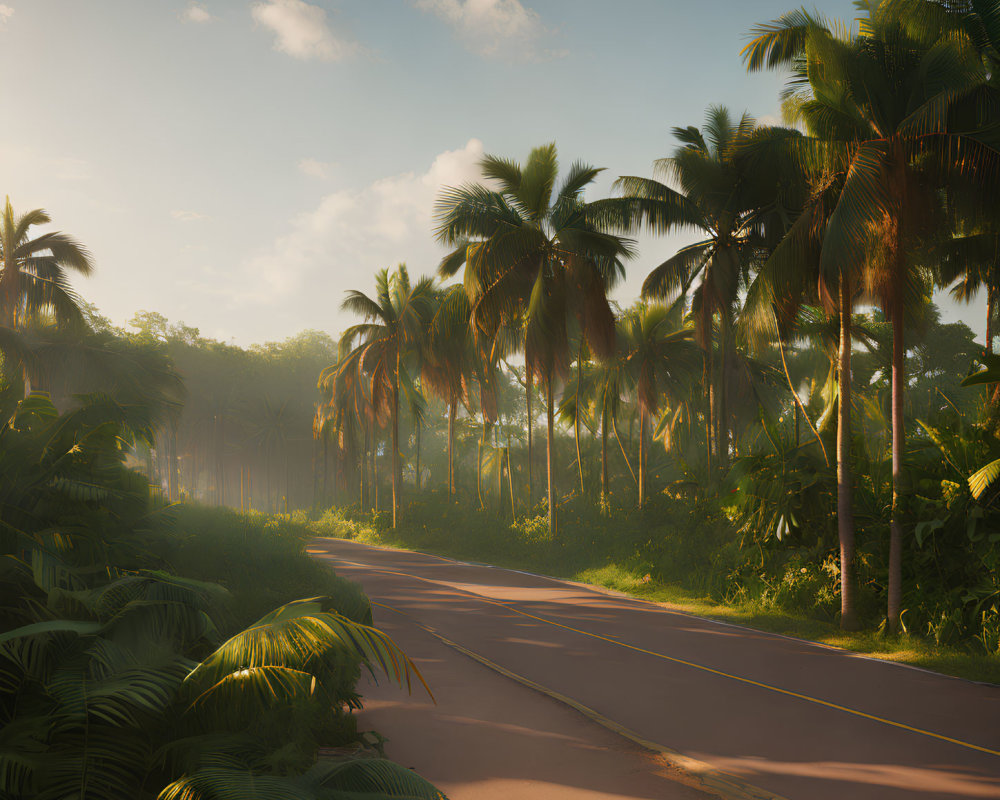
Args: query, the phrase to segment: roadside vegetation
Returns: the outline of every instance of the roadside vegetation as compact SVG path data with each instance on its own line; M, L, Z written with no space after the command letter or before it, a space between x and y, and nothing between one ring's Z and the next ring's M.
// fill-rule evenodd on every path
M33 227L49 222L43 211L16 214L8 201L0 216L0 654L0 797L191 800L242 797L330 800L353 796L443 799L437 789L407 768L377 756L382 737L357 730L355 711L362 707L356 685L363 668L408 687L422 681L411 661L372 624L370 603L361 590L310 560L304 551L306 528L227 509L171 506L134 465L178 415L184 398L183 381L161 349L93 328L66 281L66 271L90 272L90 258L82 246L61 233L36 234Z

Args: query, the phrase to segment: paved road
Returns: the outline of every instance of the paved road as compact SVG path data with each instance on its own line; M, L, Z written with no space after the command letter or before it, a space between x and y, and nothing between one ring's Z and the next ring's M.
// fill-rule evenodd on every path
M546 689L632 736L681 754L675 758L715 785L745 786L746 794L802 800L956 800L960 798L1000 798L1000 689L851 655L831 648L702 619L573 584L497 568L464 564L421 554L372 548L341 540L322 539L311 544L310 552L332 561L339 573L360 582L376 604L376 620L403 643L426 653L430 681L444 679L438 701L458 710L473 698L506 691L494 722L539 730L538 708L557 705L537 689ZM395 717L380 724L415 757L437 758L422 715L412 714L404 732L395 725L416 702L379 690L376 714L396 708ZM590 744L560 756L585 766L600 741L595 724L565 706L554 736L576 735ZM523 751L485 755L462 772L473 781L479 768L498 781L523 777ZM691 789L678 783L655 793L623 783L599 787L619 794L587 794L596 788L582 781L568 797L689 797ZM642 760L626 740L619 740L629 777L650 777L657 761ZM434 722L434 735L469 744L461 724L442 716Z

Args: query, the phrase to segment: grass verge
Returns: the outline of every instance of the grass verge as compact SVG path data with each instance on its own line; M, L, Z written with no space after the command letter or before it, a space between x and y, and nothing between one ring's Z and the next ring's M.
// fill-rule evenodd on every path
M621 552L621 540L610 550L586 535L561 541L558 547L533 530L529 519L527 535L521 526L501 525L499 534L487 523L476 528L456 526L446 512L435 525L433 516L419 511L397 530L387 529L385 520L333 511L308 524L315 535L350 539L361 543L398 548L527 571L617 591L680 612L760 630L800 638L879 659L896 662L970 680L1000 684L1000 658L906 634L891 636L878 629L845 632L832 620L816 617L821 611L813 607L813 614L793 612L775 601L775 593L725 601L718 597L718 584L687 567L687 580L674 577L648 557L649 543L645 552Z

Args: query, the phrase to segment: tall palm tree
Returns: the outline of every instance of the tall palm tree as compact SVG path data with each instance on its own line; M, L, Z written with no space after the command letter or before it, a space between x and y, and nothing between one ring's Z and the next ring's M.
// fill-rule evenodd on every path
M765 333L778 347L789 388L814 434L828 465L826 449L820 431L828 428L836 402L837 458L837 513L841 576L841 627L848 630L856 629L855 531L853 513L853 487L850 463L852 376L852 342L851 315L858 299L858 270L840 260L832 265L822 259L826 231L843 189L844 175L838 164L821 160L814 164L804 164L793 155L800 136L782 131L776 136L766 130L746 148L748 162L758 169L784 174L786 180L809 187L801 208L778 245L772 250L748 292L742 319L753 331ZM831 360L825 388L827 405L815 429L789 375L785 350L787 341L809 336L816 342L817 335ZM825 321L811 314L805 303L822 303L827 317ZM837 331L829 330L830 321L836 322Z
M576 359L572 374L568 379L564 387L557 411L560 422L573 427L579 483L581 496L586 492L580 434L581 424L591 427L588 418L592 405L594 385L590 375L594 366L586 350L582 337L577 336Z
M370 396L374 406L387 410L391 429L392 465L392 512L393 528L398 524L402 483L399 447L399 399L401 383L409 380L407 362L418 346L432 309L433 279L426 277L412 285L405 265L400 264L393 274L385 268L376 274L376 292L373 298L357 290L349 290L341 307L364 318L365 322L352 326L344 332L341 342L342 352L347 353L357 344L359 370L367 377Z
M444 291L439 298L428 328L424 344L425 353L421 363L421 379L430 392L446 404L448 411L447 444L447 478L449 495L454 496L456 492L454 465L455 422L459 405L469 406L469 381L472 360L475 356L472 340L472 330L469 324L470 308L467 296L462 286L456 285Z
M677 396L687 374L697 368L698 356L693 340L693 332L681 319L683 309L680 301L671 307L658 304L649 306L643 305L627 311L620 320L618 338L622 362L634 385L639 424L638 441L638 506L642 509L645 499L646 469L646 423L658 413L664 396Z
M894 333L892 376L892 455L893 493L890 532L888 626L897 631L900 623L904 495L904 320L907 306L921 282L918 252L928 230L937 230L939 189L955 176L987 187L999 177L997 153L965 132L970 117L981 120L987 106L987 74L981 55L945 5L925 0L889 3L867 2L857 32L798 10L754 29L755 37L743 52L748 69L790 68L793 72L785 100L809 134L795 140L793 150L808 167L834 164L845 179L825 229L821 268L830 275L838 268L861 277L862 288L880 304L892 322Z
M580 378L582 384L580 396L589 400L592 417L600 420L601 438L601 493L603 502L607 502L610 491L610 483L608 465L608 435L610 430L621 446L617 431L617 423L630 383L621 353L620 347L614 358L593 362L586 366ZM622 456L633 479L637 480L624 447L621 447ZM581 409L575 412L580 415L586 413Z
M672 300L694 286L692 297L696 339L704 350L704 387L708 411L706 429L709 442L715 441L716 456L724 465L729 453L729 411L725 377L732 357L732 333L741 291L746 288L753 270L763 259L766 244L782 231L787 215L777 176L750 167L741 156L741 147L756 135L756 121L747 114L735 121L726 107L714 106L708 109L703 130L693 126L672 129L679 144L670 157L655 161L656 174L665 181L628 175L615 182L622 195L615 206L623 223L633 229L643 223L655 233L694 229L705 237L684 248L649 273L642 286L642 297L651 300ZM717 371L713 363L713 342L717 317L721 363Z
M573 164L557 191L558 164L555 144L534 148L524 164L491 155L480 161L484 183L446 189L439 197L437 239L454 248L442 261L439 272L449 277L465 266L464 285L470 301L472 325L491 341L500 329L521 327L527 373L541 381L546 396L548 505L550 530L555 534L557 524L554 467L554 410L555 384L565 373L569 362L569 320L575 316L591 352L600 359L612 356L614 349L615 320L606 294L624 274L623 260L633 255L633 242L612 232L608 214L600 202L585 202L584 192L602 170L580 162Z

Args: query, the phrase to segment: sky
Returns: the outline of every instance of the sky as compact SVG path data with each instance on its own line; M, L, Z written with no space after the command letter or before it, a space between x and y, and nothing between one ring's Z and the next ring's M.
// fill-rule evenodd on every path
M120 326L143 309L198 328L204 335L241 344L283 339L309 327L336 335L353 321L339 309L346 289L372 290L374 271L405 261L412 275L434 273L444 250L433 238L433 205L440 188L475 180L484 152L523 160L534 146L555 140L563 167L579 159L606 169L588 197L606 196L618 175L651 175L652 162L671 153L671 127L702 124L707 107L718 104L777 123L781 74L747 74L739 56L752 27L797 6L785 0L307 0L0 0L0 195L8 195L17 210L45 207L57 228L83 241L95 257L95 275L73 281L79 293ZM644 238L615 297L624 304L633 301L646 274L688 240L678 237ZM945 319L965 321L982 335L983 305L943 302ZM823 0L817 7L830 18L852 19L851 0Z

